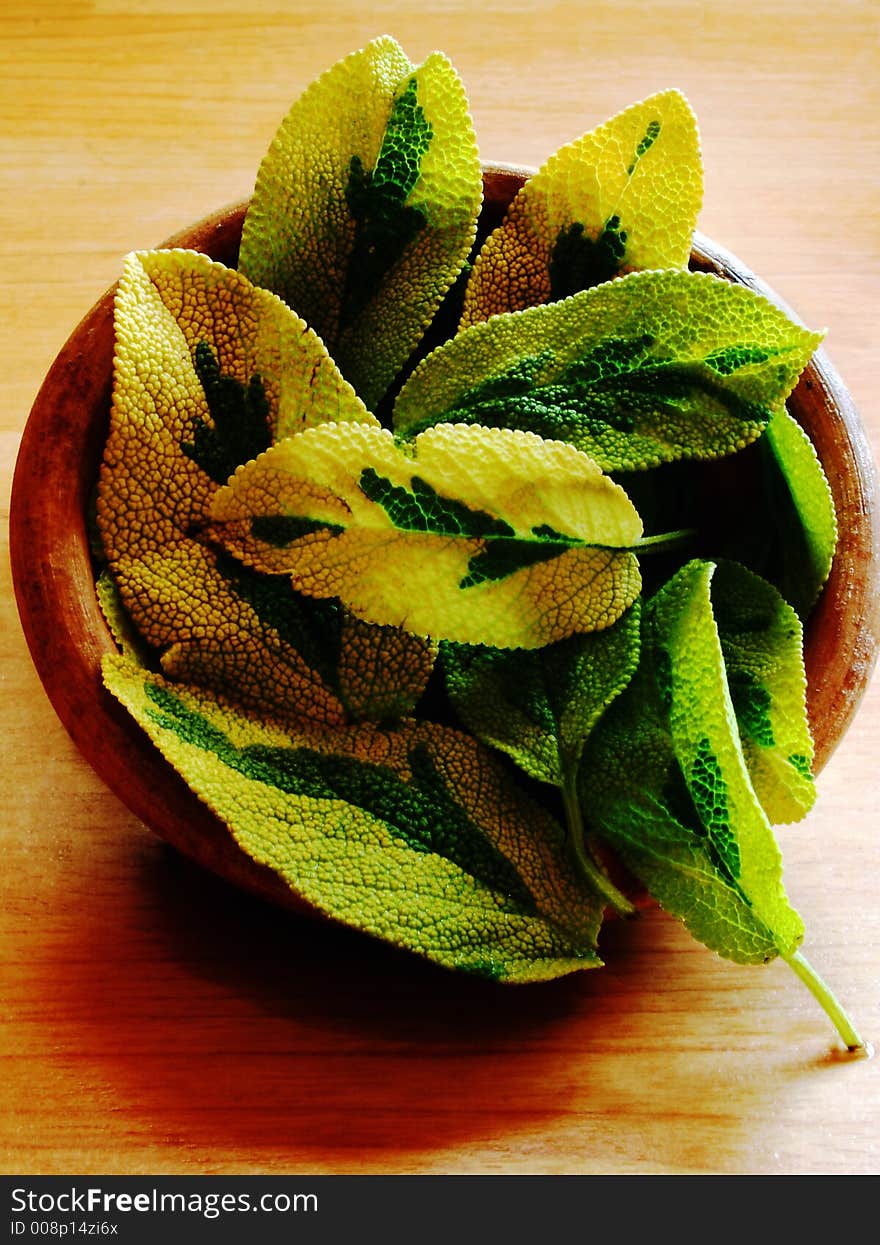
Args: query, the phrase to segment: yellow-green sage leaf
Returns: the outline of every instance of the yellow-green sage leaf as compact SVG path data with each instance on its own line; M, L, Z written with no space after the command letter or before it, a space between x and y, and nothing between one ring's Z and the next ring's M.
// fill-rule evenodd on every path
M201 799L227 824L242 849L281 876L294 893L330 917L448 967L506 981L539 981L601 964L595 947L603 908L569 865L560 825L506 781L502 769L472 738L433 723L409 721L392 730L363 726L327 731L308 725L295 732L238 713L202 692L171 684L122 657L104 661L104 681Z
M244 705L340 724L346 716L338 694L304 655L324 626L295 601L288 585L261 581L207 543L203 531L218 484L238 465L282 437L328 419L375 422L311 330L276 296L257 288L238 273L191 251L159 251L131 255L126 263L115 304L116 347L110 428L99 478L97 522L108 566L133 624L170 674L230 692Z
M411 712L430 674L435 651L422 640L392 629L370 629L331 604L304 600L285 582L258 575L209 545L204 527L214 493L235 469L279 439L325 421L376 423L311 330L276 296L257 288L242 275L191 251L158 251L128 258L116 303L116 377L110 435L101 474L98 524L114 579L141 635L157 650L168 676L216 689L246 707L270 709L295 721L301 714L332 722L375 716L383 720Z
M712 563L688 562L644 608L640 666L630 686L613 702L588 741L581 766L581 788L584 816L594 831L605 837L660 903L685 923L695 937L720 954L741 963L762 963L778 955L790 960L803 937L803 926L783 890L781 856L769 822L755 792L743 754L711 599Z
M342 371L373 410L421 338L464 263L473 244L482 195L479 155L463 87L449 60L437 52L415 68L395 41L386 35L336 64L308 88L286 116L259 170L254 195L245 218L239 264L246 276L277 293L321 335Z
M214 501L212 533L235 555L262 572L289 575L296 590L320 598L339 597L357 617L439 639L504 647L536 648L572 634L609 627L637 597L640 586L638 564L631 550L641 536L641 522L623 490L574 447L513 430L441 425L401 448L387 431L365 425L343 424L319 427L282 442L239 470Z
M142 638L133 625L122 603L118 589L110 573L106 569L101 571L95 583L95 591L102 614L112 637L120 651L146 665L146 654Z
M688 267L694 230L702 200L702 169L696 120L686 98L677 90L666 90L628 108L598 128L561 148L529 179L515 197L501 225L489 236L478 254L468 280L460 328L464 328L498 314L554 301L634 270Z
M816 794L812 774L813 744L806 713L806 679L803 657L803 630L797 614L772 585L737 563L720 562L711 580L711 603L718 630L731 699L738 724L743 753L755 791L770 821L775 824L801 820L812 807Z
M821 337L799 326L762 296L709 274L668 271L634 273L558 302L498 316L465 330L425 358L403 387L394 407L394 428L408 437L442 421L529 430L547 438L567 440L594 458L607 471L639 470L680 458L709 459L737 451L756 439L787 397Z

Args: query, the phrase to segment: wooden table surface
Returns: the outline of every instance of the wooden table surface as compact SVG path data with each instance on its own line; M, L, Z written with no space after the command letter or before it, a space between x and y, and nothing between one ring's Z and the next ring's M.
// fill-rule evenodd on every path
M3 896L0 906L0 1166L6 1173L877 1173L880 1169L880 1059L846 1059L823 1015L784 964L749 970L717 960L659 911L606 932L606 969L535 987L492 987L444 974L358 937L279 914L207 877L162 846L102 785L72 746L37 681L20 631L4 554L0 790ZM484 159L537 165L557 147L635 100L672 84L684 89L700 118L707 178L701 227L758 272L813 326L828 326L827 350L851 390L877 455L880 421L876 382L880 259L878 4L838 0L832 19L819 0L544 3L444 0L435 3L237 0L6 0L0 17L2 126L0 412L4 512L20 434L43 374L77 320L116 278L126 251L156 244L185 224L251 191L256 167L288 105L319 71L379 33L393 33L416 62L439 46L453 59L467 86ZM880 846L877 781L880 693L875 679L847 736L821 776L818 806L803 825L782 830L788 891L807 922L806 953L880 1047Z

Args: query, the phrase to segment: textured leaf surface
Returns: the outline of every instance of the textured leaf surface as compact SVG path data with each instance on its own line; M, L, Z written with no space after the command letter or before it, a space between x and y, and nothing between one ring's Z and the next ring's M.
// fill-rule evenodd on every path
M129 256L117 294L115 380L110 429L100 474L97 517L108 565L133 622L148 644L165 658L170 673L186 670L216 688L236 684L245 703L259 704L267 693L274 704L284 700L304 713L329 722L343 720L338 699L279 630L278 620L238 590L228 558L222 564L197 533L208 514L221 462L234 456L236 418L249 391L263 393L262 429L253 420L240 452L269 444L279 428L293 430L325 417L325 406L338 418L372 419L335 368L318 339L275 296L256 289L240 275L193 252L171 251ZM215 362L206 378L211 400L197 368L196 353Z
M496 647L539 647L576 632L609 627L638 595L640 581L636 558L626 550L641 534L641 522L625 493L573 447L518 432L446 425L428 431L403 450L385 430L354 424L327 426L280 443L240 470L218 495L213 510L214 530L231 551L264 572L289 574L297 590L320 597L339 597L359 617L439 639L488 643Z
M740 449L760 435L776 409L783 403L821 337L797 326L760 295L707 274L672 272L635 273L556 303L496 317L461 333L423 360L403 388L394 407L394 424L398 433L410 435L441 421L523 429L574 443L609 471L638 469L681 458L713 458Z
M560 149L517 193L504 220L483 245L467 283L461 327L487 320L490 316L556 300L633 270L687 267L702 194L702 171L696 122L686 99L676 90L666 90L632 106L593 131Z
M411 714L424 693L434 667L437 651L436 643L396 627L371 624L360 619L347 610L340 609L342 623L338 654L335 661L335 673L340 696L351 721L393 721Z
M123 658L105 661L104 680L197 794L224 820L243 850L279 874L296 894L332 917L450 967L510 981L542 980L600 964L595 948L602 912L595 899L575 878L567 861L561 829L549 816L504 782L499 768L479 745L464 735L427 723L404 722L394 731L365 726L329 732L312 729L294 734L238 714L206 696L167 682Z
M331 361L319 339L277 297L252 286L243 276L194 252L172 251L134 255L127 261L116 303L115 385L110 430L99 482L98 522L106 556L124 605L142 636L157 652L168 675L233 693L245 705L331 722L358 715L388 692L387 711L414 703L426 679L426 645L407 636L383 639L383 658L358 630L358 652L365 665L355 674L341 613L298 598L288 583L257 575L210 545L204 527L218 482L276 438L328 420L375 422ZM401 658L391 677L381 676L392 650Z
M102 570L95 583L95 591L102 614L115 643L121 652L144 664L147 658L141 636L133 626L123 605L115 582L107 570Z
M584 815L665 908L684 921L694 936L722 955L741 963L758 963L795 952L804 930L783 891L780 853L768 820L755 794L743 756L710 597L713 564L693 561L683 568L645 607L640 667L631 685L610 707L588 743L582 768Z
M811 770L813 747L806 712L806 680L802 651L802 627L798 616L772 585L736 563L719 563L712 580L711 602L718 629L727 679L746 763L757 795L772 824L799 820L810 810L816 797Z
M393 39L384 36L343 60L319 78L291 108L262 163L244 225L239 265L254 282L280 294L323 338L340 367L370 407L374 407L413 350L466 259L474 239L483 190L478 152L462 83L446 58L437 52L416 69Z
M606 707L625 687L635 671L639 648L639 609L637 604L606 630L574 636L536 651L499 650L483 646L441 645L441 659L448 695L462 721L482 741L505 752L531 777L561 787L578 764L585 741Z

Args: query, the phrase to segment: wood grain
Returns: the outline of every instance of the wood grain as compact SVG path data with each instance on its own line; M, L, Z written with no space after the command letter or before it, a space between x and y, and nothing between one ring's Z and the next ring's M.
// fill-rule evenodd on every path
M129 813L82 759L48 704L20 632L4 554L0 797L5 886L0 918L0 1169L9 1172L879 1172L880 1060L844 1061L821 1013L783 965L752 971L717 961L659 911L607 930L604 970L540 987L506 990L454 978L331 926L316 928L251 899L172 854ZM289 102L327 64L386 29L417 59L442 46L466 80L484 159L538 165L555 147L629 103L669 84L684 88L700 117L707 176L701 227L758 272L812 326L828 326L827 351L853 397L875 456L880 439L876 376L878 18L875 6L843 0L831 24L819 3L507 3L373 6L145 0L28 4L11 2L0 23L6 55L0 144L6 191L0 203L4 277L0 425L5 510L21 431L44 374L78 320L118 276L127 250L156 244L185 224L251 192L255 168ZM807 953L850 1008L867 1037L880 1046L880 858L875 794L880 712L875 678L844 741L821 774L819 804L806 823L782 831L788 887L808 926Z

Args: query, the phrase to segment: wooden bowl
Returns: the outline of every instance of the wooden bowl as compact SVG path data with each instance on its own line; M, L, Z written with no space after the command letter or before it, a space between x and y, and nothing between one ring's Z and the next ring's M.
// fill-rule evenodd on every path
M303 907L276 875L243 854L224 825L195 796L101 683L100 658L115 648L96 600L86 516L107 433L112 381L114 293L111 288L83 319L58 355L39 391L23 435L13 483L10 520L12 573L20 616L37 672L62 723L97 774L150 830L214 873L286 907ZM840 539L829 581L807 624L805 645L809 715L816 743L815 770L823 766L848 727L873 669L880 635L880 567L875 472L866 438L850 396L821 349L805 370L788 406L812 439L828 477L839 517ZM245 202L222 210L174 236L165 245L197 249L228 265L236 266ZM781 305L781 300L735 258L707 239L696 235L691 265L746 285ZM495 166L484 170L483 235L496 224L529 171Z

